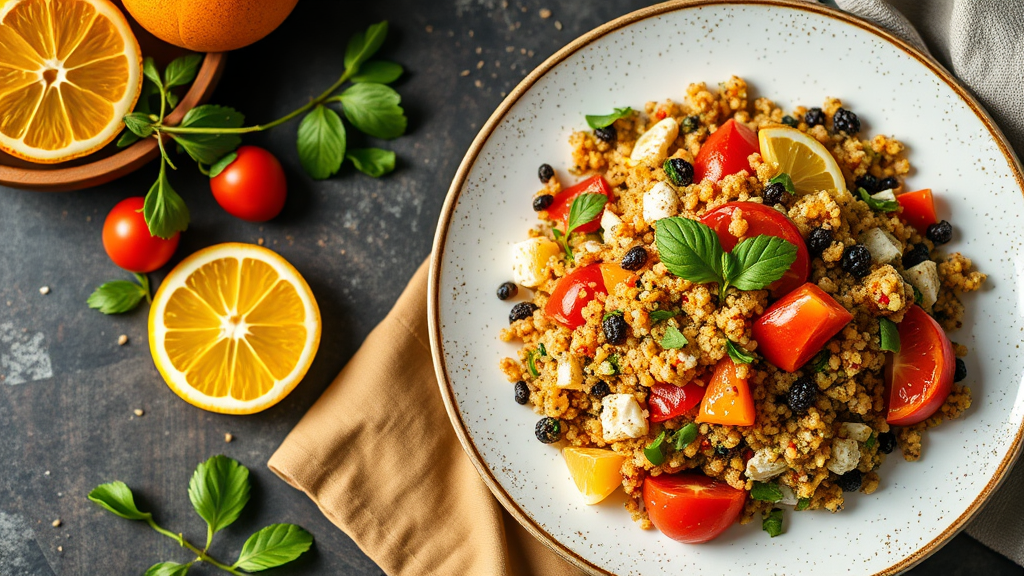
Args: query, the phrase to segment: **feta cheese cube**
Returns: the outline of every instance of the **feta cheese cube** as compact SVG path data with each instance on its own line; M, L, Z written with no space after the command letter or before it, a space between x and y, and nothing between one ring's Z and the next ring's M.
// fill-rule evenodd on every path
M634 164L645 163L660 167L667 156L668 148L677 138L679 131L679 126L675 119L669 117L660 121L639 137L630 155L630 159Z
M549 259L560 254L562 248L556 243L543 237L536 237L514 244L512 248L513 278L516 283L531 288L538 286L545 279L545 271Z
M929 311L936 301L940 285L940 281L938 276L936 263L930 260L926 260L906 270L904 278L922 294L922 307Z
M612 442L641 437L648 433L647 413L641 408L633 396L629 394L608 394L602 401L601 421L603 438L605 442Z
M874 228L862 235L861 241L868 249L876 263L889 264L899 260L902 256L902 246L898 239L897 239L889 233L879 228Z
M650 224L658 220L676 215L678 212L678 197L674 189L664 182L659 182L645 193L642 199L642 215L644 220Z
M565 354L558 362L556 374L556 387L577 390L582 390L583 376L582 366L577 358L569 354Z
M858 442L866 442L871 436L872 430L868 424L845 422L840 425L840 435L845 436L846 438L855 440Z
M602 233L602 238L605 244L612 244L615 236L615 228L623 223L620 217L606 209L605 208L600 221L600 225L603 230Z
M747 463L745 473L748 478L758 481L767 481L777 476L788 469L785 459L781 456L773 461L774 456L772 452L764 447L756 452Z
M858 442L852 439L843 439L837 438L833 440L831 450L831 457L828 463L827 468L836 474L842 475L856 468L859 463L861 454Z
M782 505L795 506L798 504L798 499L794 491L788 486L780 483L779 486L780 490L782 493L783 497L778 503Z

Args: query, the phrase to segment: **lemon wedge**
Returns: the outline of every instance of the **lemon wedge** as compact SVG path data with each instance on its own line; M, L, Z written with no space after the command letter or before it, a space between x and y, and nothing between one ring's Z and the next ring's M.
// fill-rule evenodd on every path
M562 452L570 473L586 504L591 505L599 503L621 486L623 479L621 472L621 466L625 460L625 456L608 449L565 447Z
M761 156L765 161L777 163L781 172L789 173L798 194L812 193L824 190L846 191L845 180L837 162L825 146L809 135L796 129L788 127L771 127L759 130L758 137Z

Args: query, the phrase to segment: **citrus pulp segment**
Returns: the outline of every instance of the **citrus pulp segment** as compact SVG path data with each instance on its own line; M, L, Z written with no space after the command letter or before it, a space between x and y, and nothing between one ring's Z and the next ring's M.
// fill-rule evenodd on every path
M765 161L777 163L781 172L789 174L798 193L803 194L825 190L846 191L845 181L841 169L829 151L813 137L796 129L787 127L762 128L758 133L761 156Z

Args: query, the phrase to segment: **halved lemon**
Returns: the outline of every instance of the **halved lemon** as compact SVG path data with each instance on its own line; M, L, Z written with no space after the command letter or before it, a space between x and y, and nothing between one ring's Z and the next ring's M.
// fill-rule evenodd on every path
M761 156L764 160L777 163L781 171L790 175L797 193L804 194L825 190L846 191L846 186L842 172L831 153L819 142L810 135L790 127L772 127L759 130L758 136Z
M623 479L621 469L625 456L608 449L565 447L562 453L570 473L586 504L591 505L599 503L622 485Z
M121 130L123 116L133 109L142 87L142 60L140 48L124 16L109 0L8 0L0 5L0 150L35 163L57 163L86 155L108 144Z
M198 251L181 262L168 275L155 295L149 317L149 333L151 352L156 366L172 390L188 403L213 412L235 414L250 414L269 408L289 394L306 373L318 348L321 332L320 313L310 288L294 267L273 251L256 245L226 242Z

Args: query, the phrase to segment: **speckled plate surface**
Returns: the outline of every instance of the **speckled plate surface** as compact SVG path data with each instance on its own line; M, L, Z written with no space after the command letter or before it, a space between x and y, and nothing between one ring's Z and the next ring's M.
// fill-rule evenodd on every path
M616 20L576 40L533 72L500 106L472 145L452 185L436 236L430 281L429 307L432 346L442 393L457 433L491 490L507 509L536 536L571 561L595 573L636 574L891 574L910 568L959 531L993 491L1018 455L1022 441L1024 357L1018 347L1024 327L1024 260L1019 256L1024 238L1024 177L1006 142L974 100L934 63L893 37L865 23L813 3L768 1L695 3L686 1L655 6ZM571 164L567 139L572 130L586 128L583 115L666 98L683 100L687 83L704 80L712 86L734 74L746 78L755 96L766 95L787 109L799 104L818 105L828 96L837 96L862 119L864 135L884 132L905 141L914 170L906 181L909 188L933 187L941 217L952 220L956 231L949 249L965 252L990 279L984 292L966 297L965 327L951 337L972 349L966 360L975 403L963 418L927 432L922 460L912 464L893 456L880 469L881 483L874 495L851 495L843 513L787 513L785 535L770 540L757 523L734 527L712 543L694 546L675 543L656 531L640 531L623 508L621 493L592 508L582 503L557 449L537 443L532 430L538 416L513 401L512 388L497 368L500 358L514 355L515 347L497 340L511 304L494 298L495 287L511 278L509 247L537 223L529 201L537 188L536 167L544 161L560 168Z

